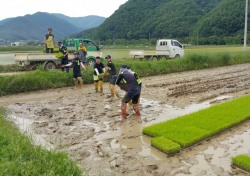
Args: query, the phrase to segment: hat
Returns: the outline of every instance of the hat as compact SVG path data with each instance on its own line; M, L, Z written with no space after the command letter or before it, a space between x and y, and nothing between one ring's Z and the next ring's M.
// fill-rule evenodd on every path
M56 43L60 44L63 42L59 41Z
M48 30L52 30L52 28L48 28Z
M77 55L78 55L78 52L75 52L72 54Z
M112 56L109 55L105 56L105 59L111 59L111 57Z
M100 59L99 55L98 57L97 55L96 59Z
M123 68L123 69L128 67L126 65L122 65L121 64L120 69Z

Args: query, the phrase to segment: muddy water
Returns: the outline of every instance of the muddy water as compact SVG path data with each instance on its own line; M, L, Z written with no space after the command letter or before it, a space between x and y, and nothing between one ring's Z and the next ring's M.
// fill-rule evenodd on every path
M231 157L243 153L250 154L250 141L249 143L250 132L249 128L250 122L247 122L222 134L200 143L200 144L184 150L176 156L168 157L150 146L150 138L146 136L142 135L142 128L146 126L164 121L211 106L211 105L232 99L250 93L249 84L249 74L247 69L250 69L250 65L247 64L238 66L174 74L147 78L143 79L143 89L140 108L142 112L142 116L139 120L133 115L131 106L128 109L129 117L127 121L120 122L120 100L109 98L108 85L105 85L105 95L101 95L93 92L93 85L86 85L83 90L69 88L35 92L35 93L22 94L15 96L0 97L0 104L5 105L10 111L10 117L17 117L24 125L21 124L21 129L25 128L29 131L41 138L46 142L38 143L42 145L49 143L49 148L66 151L72 159L76 160L80 166L86 169L86 175L247 175L242 172L231 167ZM172 97L170 93L186 85L191 86L195 91L189 91L184 94L180 93ZM234 87L227 81L222 84L216 80L228 80L229 74L234 82ZM197 83L198 78L200 81L203 75L205 81ZM125 93L120 91L118 92L122 95Z

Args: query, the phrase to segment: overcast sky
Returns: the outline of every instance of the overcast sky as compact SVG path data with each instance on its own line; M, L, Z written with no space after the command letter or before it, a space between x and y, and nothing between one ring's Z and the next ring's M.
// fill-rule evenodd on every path
M129 0L66 0L11 0L5 0L1 4L0 20L12 17L23 16L27 14L33 14L39 11L42 12L57 13L61 13L68 16L73 17L79 17L91 15L96 15L106 17L108 17L114 13L119 7L121 5Z

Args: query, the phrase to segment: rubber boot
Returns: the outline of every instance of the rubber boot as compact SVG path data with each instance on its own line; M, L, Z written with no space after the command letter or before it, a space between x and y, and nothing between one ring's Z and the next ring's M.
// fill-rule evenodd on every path
M139 108L139 103L135 104L133 104L133 110L134 110L137 117L140 117L141 115Z
M133 104L131 99L128 104L132 106Z
M110 84L109 88L110 88L111 97L114 97L115 93L115 85L111 84Z
M96 82L94 83L95 87L95 91L98 92L98 82Z
M127 108L127 104L126 103L122 103L121 110L121 114L122 120L126 119L127 113L126 112Z
M73 78L75 86L76 87L78 87L78 80L75 78Z
M103 94L103 80L99 80L100 93Z
M77 78L79 83L80 83L80 88L83 88L83 82L82 77L79 77Z
M119 100L121 98L119 94L116 90L115 85L111 84L110 85L110 89L111 97L114 97L116 94L116 96Z

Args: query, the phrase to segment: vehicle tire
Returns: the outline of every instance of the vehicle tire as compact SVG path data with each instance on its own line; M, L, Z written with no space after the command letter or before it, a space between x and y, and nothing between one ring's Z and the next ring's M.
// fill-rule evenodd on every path
M181 55L177 54L176 53L175 58L180 58L180 56Z
M151 59L151 61L158 61L160 59L156 56L153 56Z
M46 71L54 70L56 68L56 64L53 62L47 62L44 68Z
M91 58L89 60L88 58L87 64L91 66L94 66L95 62L96 64L95 59Z

